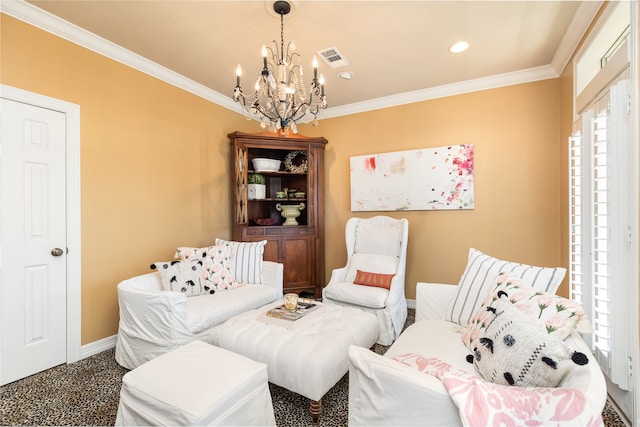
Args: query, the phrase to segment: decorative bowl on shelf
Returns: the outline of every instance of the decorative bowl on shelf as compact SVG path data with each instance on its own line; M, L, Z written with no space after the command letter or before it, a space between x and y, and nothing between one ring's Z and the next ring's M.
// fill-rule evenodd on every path
M285 222L281 225L285 226L294 225L299 225L295 218L300 217L301 211L306 207L305 203L301 203L294 205L285 205L277 202L276 206L276 210L280 211L283 218L285 218Z
M270 218L258 218L260 219L255 219L254 221L257 225L264 226L270 226L276 223L277 221L276 219Z
M251 160L255 171L260 172L274 172L280 170L281 161L279 160L264 158L255 158Z

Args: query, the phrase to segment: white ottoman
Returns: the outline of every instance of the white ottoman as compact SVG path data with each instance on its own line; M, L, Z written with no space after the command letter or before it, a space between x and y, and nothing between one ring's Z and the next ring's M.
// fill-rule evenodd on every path
M270 392L268 387L266 366L234 353L199 341L194 341L178 349L155 358L124 375L115 425L175 425L276 426Z
M358 309L320 303L317 310L298 320L292 321L267 317L266 311L283 303L280 301L261 308L240 314L213 328L208 338L210 343L245 356L268 366L269 381L310 399L310 413L314 426L318 423L322 411L321 398L348 372L348 349L351 344L369 348L380 338L376 317L372 314Z

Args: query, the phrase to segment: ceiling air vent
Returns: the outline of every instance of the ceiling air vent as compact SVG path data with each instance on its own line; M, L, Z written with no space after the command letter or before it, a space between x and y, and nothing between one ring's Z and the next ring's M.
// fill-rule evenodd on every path
M349 65L349 63L340 52L336 47L331 47L317 52L321 57L332 69L336 69L345 66Z

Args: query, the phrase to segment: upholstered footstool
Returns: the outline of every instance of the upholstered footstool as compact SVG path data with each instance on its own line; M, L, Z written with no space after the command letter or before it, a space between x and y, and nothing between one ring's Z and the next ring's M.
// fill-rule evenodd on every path
M281 301L238 315L213 328L208 338L209 342L267 365L269 381L277 385L310 399L310 412L313 425L318 423L322 411L321 398L348 372L348 347L354 345L369 348L378 340L379 334L377 319L373 314L357 309L319 303L319 308L300 319L293 321L269 317L265 314L272 308L283 304Z
M185 426L189 425L262 426L266 425L275 426L275 420L270 392L268 387L266 366L226 350L198 341L194 341L180 348L149 361L124 375L115 425L142 425Z

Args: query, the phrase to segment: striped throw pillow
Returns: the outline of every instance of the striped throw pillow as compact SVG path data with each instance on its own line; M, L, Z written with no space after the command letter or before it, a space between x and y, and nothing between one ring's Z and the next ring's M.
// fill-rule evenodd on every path
M255 242L245 242L227 241L222 239L216 238L215 245L229 245L231 249L231 269L237 282L248 284L263 284L263 278L262 274L263 266L263 258L264 248L267 242L266 240Z
M509 272L510 276L519 278L523 284L544 292L554 294L566 274L566 269L559 267L553 268L539 267L497 259L485 254L474 248L469 249L468 262L459 283L455 296L450 303L445 314L445 320L466 326L473 315L480 307L485 298L495 285L498 274L502 272Z

